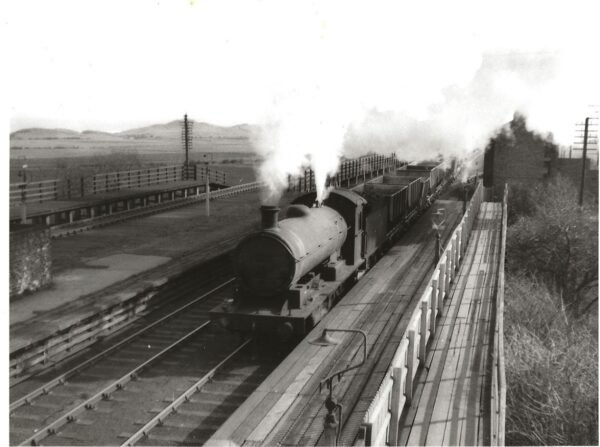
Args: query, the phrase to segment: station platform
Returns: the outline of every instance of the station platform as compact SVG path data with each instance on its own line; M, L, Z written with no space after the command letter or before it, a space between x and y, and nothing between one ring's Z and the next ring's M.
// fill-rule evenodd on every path
M51 249L53 281L51 287L12 299L9 305L11 370L11 377L21 369L12 356L34 345L51 346L53 335L66 332L73 326L113 307L152 293L160 287L199 264L206 263L232 250L243 236L260 226L260 191L253 191L211 202L210 217L205 216L205 204L201 201L166 212L122 222L53 240Z
M81 217L93 217L101 212L110 213L112 208L122 207L126 209L137 204L141 206L149 200L160 201L162 197L172 200L176 197L191 194L198 194L205 191L205 180L181 180L174 182L143 186L134 188L88 195L72 199L56 200L49 200L37 203L27 203L27 218L35 223L50 224L62 223L77 220ZM18 222L21 217L21 206L16 202L10 209L9 214L10 222ZM225 187L225 185L216 184L211 182L211 190Z
M415 388L411 406L400 424L399 445L423 446L428 445L490 445L490 437L489 386L492 355L491 333L494 329L492 322L494 314L494 293L498 276L500 245L502 226L502 203L483 202L475 223L464 261L453 285L435 337L425 360L425 366L416 377Z

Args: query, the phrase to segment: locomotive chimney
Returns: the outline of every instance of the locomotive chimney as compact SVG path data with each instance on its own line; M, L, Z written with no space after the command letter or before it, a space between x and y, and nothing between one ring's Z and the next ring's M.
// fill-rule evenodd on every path
M280 208L276 206L261 205L262 227L263 230L268 229L273 229L278 227L278 216Z

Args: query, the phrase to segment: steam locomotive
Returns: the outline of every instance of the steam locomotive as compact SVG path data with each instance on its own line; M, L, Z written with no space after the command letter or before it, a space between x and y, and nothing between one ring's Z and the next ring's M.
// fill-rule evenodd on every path
M333 189L321 205L315 204L316 193L312 192L298 197L287 209L284 219L279 220L279 207L261 206L262 220L261 230L246 237L238 245L234 254L234 265L237 275L237 283L234 296L210 311L210 319L233 331L276 334L283 339L307 334L339 300L345 290L355 282L384 252L398 233L404 228L433 201L450 174L442 165L409 165L371 181L354 190Z

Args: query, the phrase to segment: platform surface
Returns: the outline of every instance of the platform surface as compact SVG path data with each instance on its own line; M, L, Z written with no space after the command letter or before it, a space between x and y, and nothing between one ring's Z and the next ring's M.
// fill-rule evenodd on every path
M206 184L204 180L188 180L181 181L142 186L136 188L105 192L94 194L89 194L83 197L79 197L71 199L55 200L27 203L27 213L28 217L44 216L50 213L63 212L103 204L109 201L133 199L138 197L161 192L167 192L184 188L202 187ZM10 219L12 220L20 218L20 203L10 203Z
M334 381L334 397L344 406L344 421L360 413L352 411L364 407L361 393L375 387L369 379L385 370L381 366L394 343L402 317L417 305L417 299L425 278L433 271L435 238L431 225L431 214L438 207L446 208L447 224L442 237L448 238L461 216L462 202L450 201L437 201L410 229L340 302L293 351L214 435L210 443L246 445L318 445L323 442L323 423L326 412L324 404L328 392L319 390L319 382L329 374L358 361L362 357L358 335L333 334L340 343L335 346L315 346L308 341L319 336L323 328L360 329L367 333L367 362L360 368L343 375L340 381ZM342 433L340 443L345 445L349 443Z
M142 291L162 284L198 264L207 261L233 249L241 237L259 227L260 217L259 208L261 200L259 192L250 192L211 202L211 217L205 216L205 204L198 202L174 210L109 225L52 241L53 283L50 287L12 300L9 305L10 333L10 353L65 328L76 321L129 298Z
M493 328L490 323L492 319L494 306L494 294L498 273L502 219L502 203L483 202L475 222L465 258L453 285L440 324L423 368L417 376L417 383L411 406L400 421L400 445L487 445L490 441L488 408L490 397L485 393L491 359L490 335Z

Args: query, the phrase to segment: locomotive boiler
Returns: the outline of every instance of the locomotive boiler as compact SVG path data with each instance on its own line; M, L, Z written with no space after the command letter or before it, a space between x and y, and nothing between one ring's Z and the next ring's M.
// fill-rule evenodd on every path
M235 269L245 294L260 299L278 299L288 289L325 260L336 261L347 235L348 227L342 216L335 210L326 206L315 208L310 208L302 204L294 204L287 209L286 218L279 223L278 219L279 207L262 206L262 230L247 237L238 245L235 254Z

